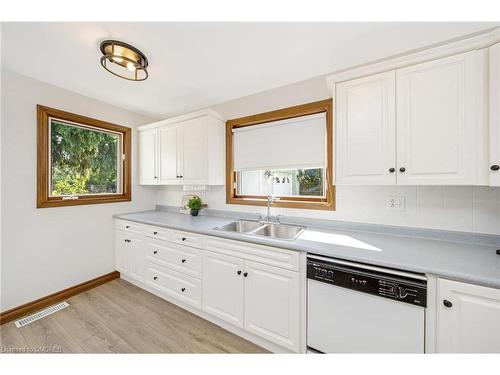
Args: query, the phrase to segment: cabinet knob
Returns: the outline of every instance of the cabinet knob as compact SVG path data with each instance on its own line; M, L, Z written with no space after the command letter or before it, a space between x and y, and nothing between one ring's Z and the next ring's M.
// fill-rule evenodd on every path
M157 250L154 250L153 253L154 254L156 255L158 252Z
M130 239L125 239L124 241L128 243L132 242L131 241Z
M238 270L237 273L239 275L241 275L242 271L240 270Z
M156 231L154 231L153 234L156 235L159 233Z
M497 171L500 170L500 165L492 165L490 169L493 171Z
M402 167L398 170L402 173L404 173L406 170L406 168L404 167Z
M159 177L155 176L154 175L154 179L157 179Z
M186 241L188 239L186 237L182 237L181 239L182 241Z
M153 278L154 280L158 280L156 279L159 277L155 276Z
M181 262L184 263L186 262L186 259L182 259Z
M242 275L245 277L249 276L248 275L248 273L246 272Z
M395 172L395 168L392 168L392 166L389 170L390 173L394 173Z
M178 177L183 178L182 174L181 176Z
M183 292L185 292L186 288L183 287L181 290Z
M451 302L447 300L443 300L443 305L448 308L451 308L453 306L452 302Z
M128 229L131 227L128 225L127 224L125 228Z

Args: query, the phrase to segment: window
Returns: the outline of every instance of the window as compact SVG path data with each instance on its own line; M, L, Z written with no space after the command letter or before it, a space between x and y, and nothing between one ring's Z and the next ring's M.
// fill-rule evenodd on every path
M326 100L227 121L226 126L226 138L227 142L226 153L227 170L226 181L226 201L231 204L262 205L267 204L267 195L274 196L273 206L314 209L335 209L335 193L332 180L333 130L331 118L332 100Z
M38 176L37 208L125 201L131 201L130 166L131 132L129 128L41 106L38 106Z

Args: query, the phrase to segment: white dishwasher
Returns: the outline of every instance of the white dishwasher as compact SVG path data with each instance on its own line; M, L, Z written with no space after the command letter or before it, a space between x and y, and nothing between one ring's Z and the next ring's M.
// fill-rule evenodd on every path
M345 261L337 259L309 254L307 260L308 295L307 344L310 350L325 353L425 353L425 316L427 280L425 275Z

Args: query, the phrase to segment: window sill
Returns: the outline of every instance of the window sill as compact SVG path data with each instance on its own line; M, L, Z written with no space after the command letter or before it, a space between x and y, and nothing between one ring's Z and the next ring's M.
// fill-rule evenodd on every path
M302 201L292 200L280 199L278 200L273 200L271 207L292 208L299 209L322 210L328 210L335 211L335 206L333 201L327 202L329 201L312 201L300 200ZM257 206L267 206L267 198L261 199L255 198L233 197L227 197L226 202L228 204L248 205Z
M77 199L66 199L51 197L47 199L39 200L37 203L37 208L44 208L66 206L87 205L94 204L111 203L131 201L131 195L121 194L118 195L114 194L113 195L89 196L81 196Z

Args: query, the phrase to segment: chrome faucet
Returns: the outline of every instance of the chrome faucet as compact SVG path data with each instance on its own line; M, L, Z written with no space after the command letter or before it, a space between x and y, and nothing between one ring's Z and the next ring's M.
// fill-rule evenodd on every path
M267 212L266 221L268 222L272 221L271 220L270 210L273 199L273 195L269 194L267 197Z

